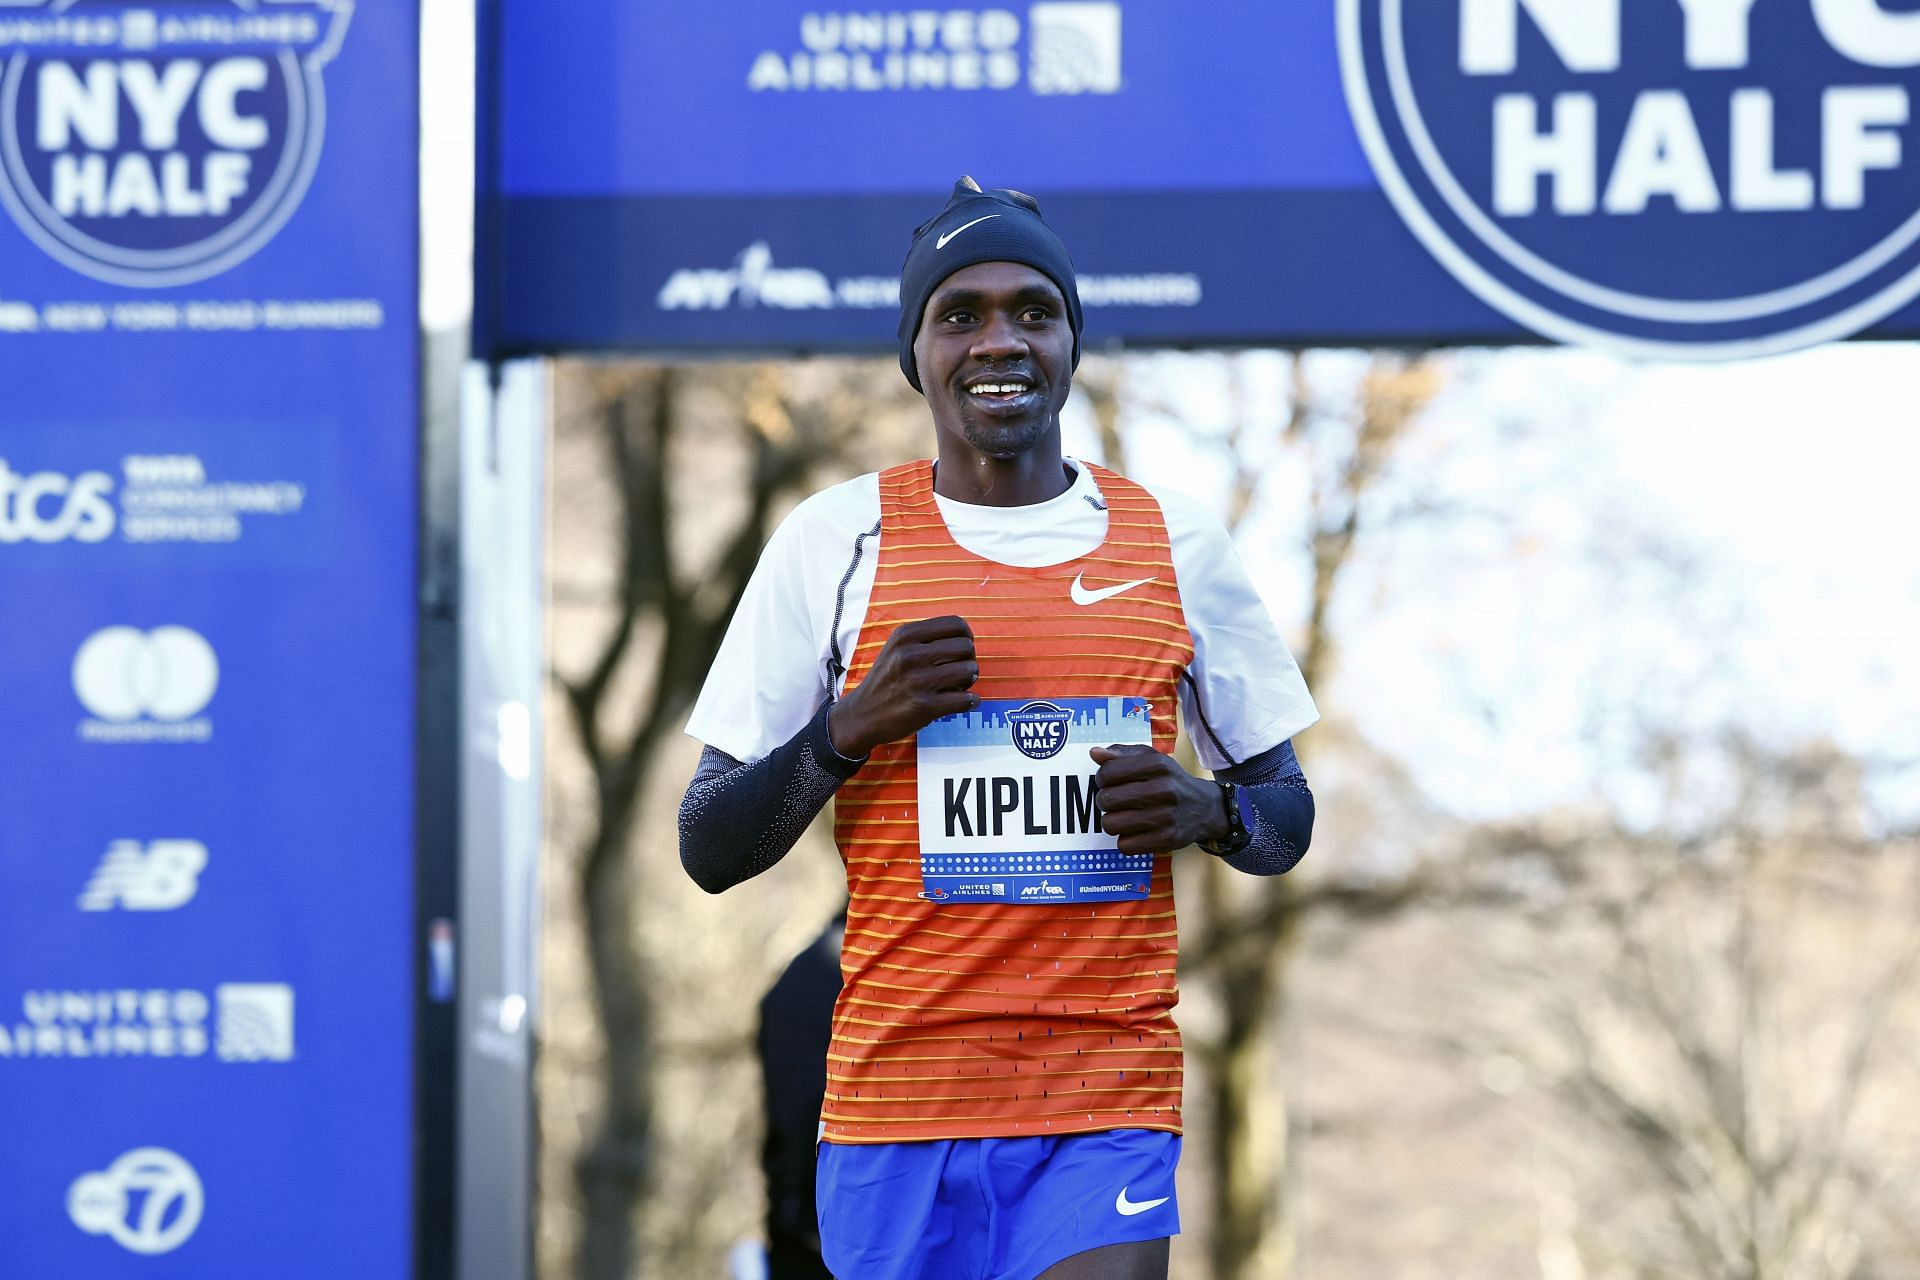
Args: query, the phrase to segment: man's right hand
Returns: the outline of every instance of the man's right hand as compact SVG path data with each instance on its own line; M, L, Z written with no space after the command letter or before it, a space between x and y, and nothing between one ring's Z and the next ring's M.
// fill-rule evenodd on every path
M971 630L965 620L955 615L902 624L895 629L860 684L831 709L827 723L834 750L851 759L864 759L878 745L907 738L939 717L971 710L982 700L970 691L979 674Z

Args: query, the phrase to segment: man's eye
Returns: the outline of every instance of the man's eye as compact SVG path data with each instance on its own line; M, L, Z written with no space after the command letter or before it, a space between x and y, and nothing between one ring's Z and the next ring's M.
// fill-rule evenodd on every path
M973 314L965 311L954 311L947 314L945 318L949 323L969 323L974 319Z
M1052 317L1051 311L1044 307L1036 306L1026 309L1022 314L1022 319L1029 322L1036 322L1048 320Z

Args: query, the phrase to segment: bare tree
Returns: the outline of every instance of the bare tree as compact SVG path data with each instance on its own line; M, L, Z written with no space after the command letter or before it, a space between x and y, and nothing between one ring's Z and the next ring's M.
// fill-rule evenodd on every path
M1899 1128L1920 1008L1920 945L1910 925L1920 901L1920 841L1872 831L1857 762L1822 743L1784 754L1733 738L1715 755L1736 780L1716 812L1654 822L1537 820L1487 830L1484 838L1510 855L1487 888L1504 900L1506 917L1526 922L1487 957L1498 970L1479 985L1485 1017L1454 1043L1477 1057L1493 1049L1511 1056L1547 1107L1555 1157L1588 1210L1565 1224L1570 1274L1741 1280L1857 1280L1915 1273L1920 1251L1909 1224L1920 1173L1920 1136ZM1678 763L1695 753L1668 747L1676 790L1699 791L1698 773Z
M606 1049L600 1061L602 1100L597 1127L575 1166L585 1219L575 1265L582 1280L626 1280L637 1271L634 1215L652 1166L652 1079L656 1018L635 936L635 878L631 861L645 787L664 740L679 727L705 675L784 499L804 489L816 467L845 452L862 419L849 387L825 396L798 397L775 367L690 369L603 366L586 370L590 424L603 443L607 476L617 500L619 551L607 632L582 670L556 675L579 747L590 767L593 808L580 839L576 893L586 926L594 1005ZM677 510L679 458L690 430L690 404L703 389L742 446L735 472L703 481L740 495L729 524L719 522L727 503L704 503L692 514ZM688 549L698 540L710 549L703 558Z
M1291 967L1299 956L1307 922L1318 911L1360 918L1396 911L1422 898L1433 870L1422 864L1385 879L1344 863L1315 858L1299 872L1274 879L1249 879L1209 859L1200 872L1201 896L1182 959L1189 982L1209 995L1220 1011L1209 1032L1188 1037L1207 1070L1200 1112L1207 1131L1216 1204L1210 1244L1213 1274L1221 1280L1282 1277L1290 1272L1294 1253L1291 1223L1285 1213L1290 1119L1277 1050ZM1307 613L1296 656L1309 687L1323 696L1339 656L1332 611L1340 582L1374 516L1368 499L1442 383L1438 360L1418 353L1378 352L1352 395L1319 393L1310 380L1308 358L1292 354L1281 441L1312 477L1308 530L1311 571ZM1259 500L1263 464L1255 461L1252 392L1236 369L1227 431L1216 443L1229 468L1223 516L1231 529L1239 525Z

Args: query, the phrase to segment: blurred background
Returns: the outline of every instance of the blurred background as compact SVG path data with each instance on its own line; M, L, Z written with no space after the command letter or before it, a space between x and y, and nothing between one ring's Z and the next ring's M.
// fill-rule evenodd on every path
M1190 856L1178 863L1189 1125L1174 1273L1184 1277L1858 1277L1920 1275L1920 1113L1917 1109L1920 693L1908 656L1920 634L1920 521L1910 500L1913 348L1874 344L1704 370L1538 350L1244 352L1089 356L1063 423L1068 450L1216 502L1325 715L1297 744L1320 806L1313 848L1297 871L1268 883ZM632 1223L638 1275L720 1275L738 1242L760 1238L760 1084L753 1044L759 998L841 904L842 872L822 823L772 872L717 899L697 891L677 865L674 811L699 749L679 729L704 668L680 647L706 645L751 559L728 558L807 491L929 449L924 407L889 359L731 365L564 363L556 369L549 566L551 667L541 1100L541 1274L591 1274L598 1202ZM611 1010L631 1043L608 1042Z
M759 1280L768 1274L763 1069L789 1084L818 1064L757 1051L763 997L842 906L842 868L819 826L774 870L715 899L678 867L675 811L699 750L681 727L762 545L806 494L933 450L928 413L894 362L900 258L960 175L1032 192L1075 256L1088 329L1062 432L1069 453L1196 496L1218 510L1324 713L1296 744L1319 803L1314 845L1296 872L1258 881L1191 853L1176 862L1188 1065L1179 1280L1915 1280L1920 1267L1920 503L1920 9L1910 0L1624 5L1615 0L957 1L937 9L829 10L790 0L695 6L615 0L0 0L0 649L0 1133L0 1273L10 1277Z

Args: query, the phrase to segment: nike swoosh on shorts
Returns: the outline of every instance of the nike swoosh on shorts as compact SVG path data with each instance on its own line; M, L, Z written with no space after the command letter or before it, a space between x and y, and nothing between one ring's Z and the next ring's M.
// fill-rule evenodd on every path
M1171 1198L1166 1196L1140 1202L1130 1201L1127 1196L1127 1188L1123 1186L1116 1198L1115 1205L1116 1211L1123 1216L1134 1216L1155 1208L1167 1202Z

